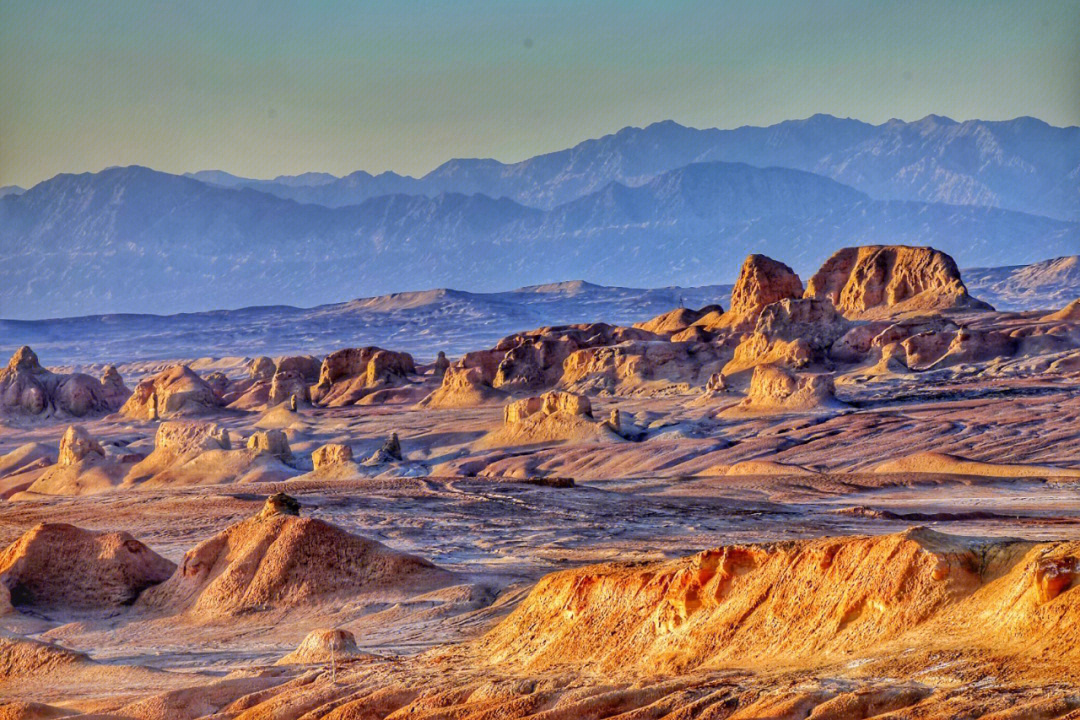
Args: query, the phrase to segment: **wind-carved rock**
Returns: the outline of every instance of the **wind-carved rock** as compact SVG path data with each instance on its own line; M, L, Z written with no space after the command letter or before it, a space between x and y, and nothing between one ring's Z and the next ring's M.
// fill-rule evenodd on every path
M121 409L121 413L131 418L152 420L161 417L165 418L205 414L221 406L222 402L220 395L214 391L213 387L185 365L177 365L163 371L157 375L143 380L137 385L132 395Z
M91 414L116 411L127 398L126 389L115 368L110 366L100 380L81 373L67 374L53 373L40 365L37 355L27 346L23 346L14 353L6 368L0 369L0 413L33 415L56 414L79 417Z

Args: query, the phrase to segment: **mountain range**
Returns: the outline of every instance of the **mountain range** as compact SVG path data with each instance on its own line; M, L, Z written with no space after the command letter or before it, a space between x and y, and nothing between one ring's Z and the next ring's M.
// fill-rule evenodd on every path
M0 196L0 317L26 319L123 312L169 313L254 305L319 305L346 297L452 285L487 292L580 276L608 286L708 285L732 280L748 252L768 253L808 275L839 246L874 243L930 244L952 254L964 266L1012 266L1075 253L1080 249L1080 128L1056 128L1030 118L999 122L955 122L935 115L913 123L893 121L878 125L820 115L763 128L699 130L668 122L623 131L512 165L490 160L452 160L420 178L359 172L340 178L318 172L258 181L211 170L180 176L135 166L51 178L29 189Z

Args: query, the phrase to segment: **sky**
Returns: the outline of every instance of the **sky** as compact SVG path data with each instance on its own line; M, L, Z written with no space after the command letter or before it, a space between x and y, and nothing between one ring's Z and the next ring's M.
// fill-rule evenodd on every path
M139 164L170 172L219 169L254 178L319 170L341 175L358 169L423 174L452 157L489 157L513 162L633 125L669 119L700 128L764 125L821 112L879 123L894 117L912 121L932 113L959 119L1003 119L1029 114L1055 125L1080 125L1080 1L781 2L483 1L425 2L157 2L6 0L0 4L0 184L29 186L62 172L95 171L113 165Z

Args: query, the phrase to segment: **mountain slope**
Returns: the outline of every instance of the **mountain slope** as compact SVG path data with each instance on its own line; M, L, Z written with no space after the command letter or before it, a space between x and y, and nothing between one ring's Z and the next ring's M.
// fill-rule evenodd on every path
M1056 128L1034 118L959 122L933 115L912 123L892 120L877 126L855 120L816 115L804 120L787 121L768 127L743 127L729 130L688 128L667 120L641 129L632 127L559 151L508 164L488 159L453 159L419 179L388 172L375 176L362 171L334 181L298 185L285 181L221 181L231 186L242 185L287 198L335 207L390 193L433 195L445 192L507 197L526 205L548 209L600 190L612 182L638 186L660 174L696 162L725 161L805 170L832 178L881 200L912 200L998 207L1063 219L1080 220L1080 127Z
M266 304L316 305L347 295L387 293L409 288L456 286L485 291L579 276L610 286L703 285L732 279L747 252L762 252L784 260L806 274L837 248L854 244L898 242L935 245L968 266L1018 264L1073 252L1080 244L1080 225L991 208L874 200L841 184L807 172L730 163L697 163L658 176L636 187L614 184L545 212L506 199L445 193L435 196L383 195L353 206L334 208L295 202L245 188L231 189L137 167L115 168L95 174L62 175L0 203L0 317L29 319L95 312L171 312Z
M972 294L991 303L996 309L1003 310L1057 309L1080 297L1080 254L1043 261L1029 265L991 268L974 268L962 271L965 282Z

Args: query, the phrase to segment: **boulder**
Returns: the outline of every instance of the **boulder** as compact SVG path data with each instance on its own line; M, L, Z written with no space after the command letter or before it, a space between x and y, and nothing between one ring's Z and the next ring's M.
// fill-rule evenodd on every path
M993 309L988 305L970 297L955 262L949 255L929 247L889 246L862 246L842 249L833 254L811 279L807 286L806 297L830 300L844 315L860 316L870 313L965 309Z
M167 579L177 566L155 553L128 533L92 531L61 523L44 523L34 527L0 553L0 581L10 592L13 604L45 608L97 609L130 604L146 588Z
M128 400L121 409L121 413L131 418L147 420L203 414L221 406L223 401L210 385L187 366L176 365L140 382Z

